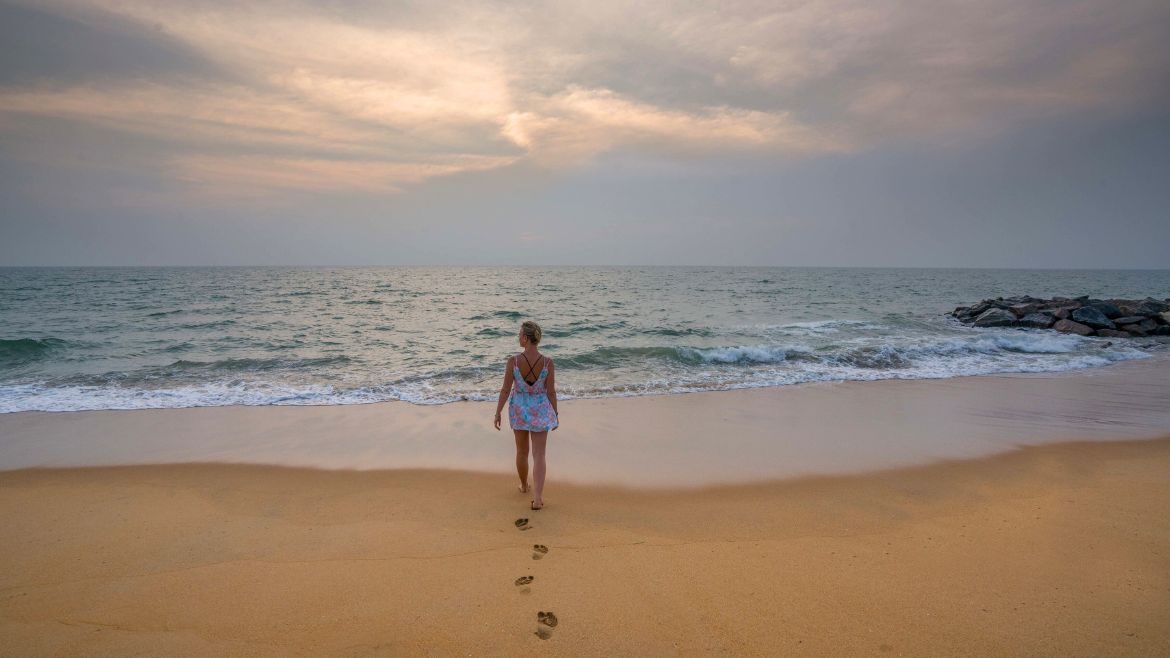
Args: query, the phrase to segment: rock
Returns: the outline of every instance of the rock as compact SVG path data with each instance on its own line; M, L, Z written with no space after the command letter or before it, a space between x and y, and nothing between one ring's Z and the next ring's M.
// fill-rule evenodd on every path
M1164 302L1153 297L1137 300L1115 298L1099 299L1084 295L1075 298L1057 297L1046 299L1023 295L983 299L972 306L957 306L949 314L964 324L980 327L995 327L1014 326L1032 328L1048 328L1081 335L1095 334L1114 338L1151 335L1170 335L1170 297Z
M1095 331L1090 327L1085 325L1068 319L1061 319L1054 324L1052 328L1058 331L1068 333L1073 333L1084 336L1090 335Z
M1018 323L1018 326L1045 329L1049 327L1054 323L1056 319L1052 314L1044 312L1038 312L1036 313L1030 313L1021 318Z
M991 308L981 314L975 319L974 324L977 327L990 327L1011 326L1015 324L1016 318L1010 311L998 308Z
M1009 309L1016 317L1021 318L1034 312L1037 310L1037 306L1032 303L1021 303L1010 306Z
M1104 313L1094 306L1085 306L1073 311L1070 316L1071 320L1098 329L1104 328L1115 329L1115 324L1106 317Z
M967 314L976 317L992 307L991 301L985 300L967 309Z
M1163 302L1153 298L1148 297L1138 303L1138 308L1139 314L1146 315L1152 315L1170 311L1170 303Z
M1100 300L1093 300L1088 306L1099 311L1107 318L1111 319L1124 316L1122 312L1115 304Z

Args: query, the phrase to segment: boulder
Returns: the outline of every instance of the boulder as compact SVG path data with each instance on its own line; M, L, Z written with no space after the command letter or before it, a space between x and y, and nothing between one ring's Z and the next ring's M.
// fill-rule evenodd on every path
M982 313L975 319L974 324L977 327L990 327L1011 326L1015 324L1016 318L1010 311L998 308L991 308Z
M1021 303L1012 305L1009 309L1016 317L1021 318L1034 312L1037 310L1037 306L1032 303Z
M1115 305L1106 301L1098 300L1092 300L1087 306L1095 309L1099 311L1107 318L1111 319L1124 316L1123 315L1122 311Z
M1052 328L1058 331L1068 333L1073 333L1084 336L1093 334L1094 330L1089 326L1067 319L1061 319L1056 322Z
M1106 317L1104 313L1094 306L1085 306L1073 311L1070 315L1071 320L1098 329L1104 328L1115 329L1115 324Z
M993 306L990 301L985 300L967 309L967 314L972 315L976 317Z
M980 327L997 327L1012 326L1032 328L1048 328L1081 335L1101 335L1111 337L1124 337L1154 335L1170 335L1170 297L1165 301L1150 297L1140 300L1114 298L1100 299L1085 295L1073 298L1055 296L1047 299L1024 295L984 299L970 306L957 306L949 314L964 324Z
M1021 318L1018 323L1018 326L1045 329L1050 327L1054 323L1056 319L1052 314L1044 312L1038 312L1036 313L1030 313Z
M1139 310L1145 315L1151 315L1155 313L1160 313L1170 311L1170 303L1158 300L1148 296L1139 303Z

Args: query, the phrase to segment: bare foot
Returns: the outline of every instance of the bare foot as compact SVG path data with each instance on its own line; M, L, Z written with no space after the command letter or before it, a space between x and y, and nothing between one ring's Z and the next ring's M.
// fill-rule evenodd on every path
M529 490L529 486L527 483L520 485L518 485L518 490L522 493L527 493Z
M534 500L533 500L531 504L531 509L534 510L540 510L543 506L543 502L538 502Z

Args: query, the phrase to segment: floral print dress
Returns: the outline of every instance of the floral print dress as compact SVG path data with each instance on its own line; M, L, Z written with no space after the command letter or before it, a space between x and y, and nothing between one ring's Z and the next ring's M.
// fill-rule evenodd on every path
M518 355L513 363L514 384L509 403L509 421L512 429L544 432L558 426L557 416L548 397L545 383L548 372L548 357L542 357L544 364L536 380L531 385L523 379L517 362L524 355Z

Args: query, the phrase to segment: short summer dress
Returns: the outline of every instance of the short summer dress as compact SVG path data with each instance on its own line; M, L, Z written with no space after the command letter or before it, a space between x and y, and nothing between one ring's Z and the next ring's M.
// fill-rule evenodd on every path
M544 432L558 426L557 415L548 398L545 383L548 372L548 358L541 356L544 364L536 380L530 383L522 378L518 364L519 358L528 358L521 354L515 358L513 368L514 384L509 403L509 421L512 429ZM532 364L529 364L531 374Z

